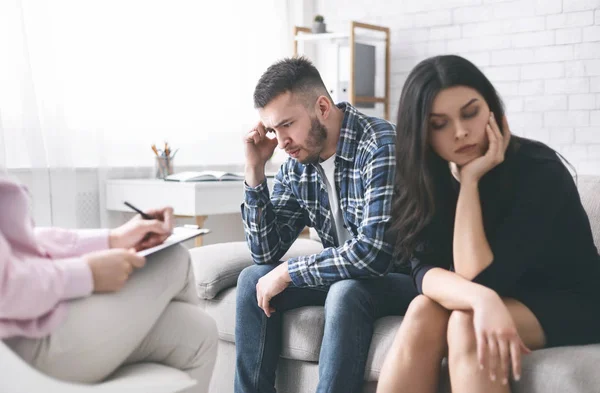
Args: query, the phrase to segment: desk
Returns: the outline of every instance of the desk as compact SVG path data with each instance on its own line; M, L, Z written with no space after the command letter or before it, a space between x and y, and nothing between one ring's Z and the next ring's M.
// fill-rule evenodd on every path
M106 182L106 208L113 211L128 212L132 211L122 203L128 201L142 210L166 206L173 207L175 216L194 217L197 225L202 228L207 215L241 213L240 205L243 201L244 186L242 181L208 182L171 182L158 179L113 179ZM202 235L196 238L196 246L202 246ZM269 188L272 189L273 178L268 179Z

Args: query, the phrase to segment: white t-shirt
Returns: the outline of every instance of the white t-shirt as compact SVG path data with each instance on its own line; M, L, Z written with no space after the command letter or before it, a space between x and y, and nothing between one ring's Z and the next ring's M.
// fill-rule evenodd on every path
M324 174L329 200L331 210L337 237L339 244L341 245L352 238L352 236L348 230L344 226L344 222L341 209L340 208L338 195L335 184L335 159L336 155L334 154L328 159L319 164L322 174Z

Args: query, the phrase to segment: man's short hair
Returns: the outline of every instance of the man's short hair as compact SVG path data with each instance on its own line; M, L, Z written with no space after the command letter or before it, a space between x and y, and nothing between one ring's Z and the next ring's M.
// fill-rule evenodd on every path
M329 95L318 71L311 61L304 57L285 58L271 65L263 74L256 85L254 92L254 105L256 109L263 108L279 95L288 92L290 92L302 100L304 105L308 107L315 100L322 94L332 101Z

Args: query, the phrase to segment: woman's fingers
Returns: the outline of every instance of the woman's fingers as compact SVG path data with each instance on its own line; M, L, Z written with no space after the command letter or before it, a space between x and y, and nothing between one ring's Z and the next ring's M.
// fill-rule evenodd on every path
M477 345L478 359L479 365L482 370L487 367L488 363L488 351L487 340L484 334L477 334Z
M509 378L511 358L509 342L506 338L502 337L498 339L498 344L501 369L501 374L499 379L502 381L502 384L507 384Z
M506 151L506 150L510 142L511 136L511 132L507 120L506 116L503 116L502 121L502 131L497 123L495 118L492 112L490 118L490 123L497 136L499 141L502 141L503 148L502 152Z
M502 162L504 159L504 155L506 148L508 145L499 127L492 112L490 116L489 124L491 127L495 137L497 144L496 156L498 160L498 162Z
M497 137L491 127L489 123L486 126L486 132L488 136L489 145L488 147L488 151L486 152L486 156L491 157L496 157L498 153L499 149L499 145Z
M517 381L520 380L521 370L521 350L520 338L519 341L512 340L510 344L510 352L512 367L513 378Z
M489 362L489 367L490 379L495 382L497 378L497 369L499 365L498 363L499 359L498 344L495 337L491 335L487 337L487 341L489 352L488 356Z

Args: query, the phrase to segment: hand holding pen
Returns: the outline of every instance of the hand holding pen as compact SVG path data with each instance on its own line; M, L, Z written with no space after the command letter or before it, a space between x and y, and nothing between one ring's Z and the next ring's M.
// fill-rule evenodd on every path
M126 223L110 232L109 241L111 248L134 248L138 251L153 247L162 243L171 235L174 224L174 218L173 209L169 207L148 210L144 212L127 202L124 203L139 214Z

